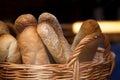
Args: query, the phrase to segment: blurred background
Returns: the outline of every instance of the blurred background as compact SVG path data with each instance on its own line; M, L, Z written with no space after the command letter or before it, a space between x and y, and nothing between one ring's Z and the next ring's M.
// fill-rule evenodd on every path
M24 14L28 13L33 14L37 19L41 13L45 12L49 12L56 16L61 25L63 29L64 34L66 38L69 41L70 45L73 41L74 37L76 34L72 31L73 23L80 21L84 21L88 19L94 19L98 21L115 21L113 22L119 21L120 19L120 0L1 0L0 3L0 20L6 21L10 21L10 22L14 23L15 19L22 14ZM111 50L115 52L117 57L116 58L116 64L115 69L113 72L112 77L111 75L111 80L119 80L120 78L119 73L120 75L120 44L119 46L120 40L120 31L112 33L112 32L107 33L107 34L109 37L111 44ZM118 30L120 30L120 24L118 25L115 22L114 26L114 28L115 30L117 25L118 27ZM109 22L108 25L108 29L109 31Z
M84 20L92 18L94 19L101 20L119 20L120 18L120 1L118 0L1 0L0 5L0 19L5 20L9 20L13 21L20 15L24 13L29 13L33 14L36 18L43 12L45 11L49 12L53 14L58 18L61 23L68 23L73 22L79 20Z
M0 5L0 19L5 21L9 21L14 23L15 19L22 14L29 13L33 14L37 19L39 15L44 12L49 12L56 16L59 21L61 24L62 25L65 36L71 44L73 40L73 38L75 35L75 34L71 32L72 26L73 23L77 21L83 21L89 19L94 19L100 21L112 21L120 20L120 0L1 0ZM112 33L109 33L111 42L120 42L120 39L118 38L119 34L117 33L113 35Z

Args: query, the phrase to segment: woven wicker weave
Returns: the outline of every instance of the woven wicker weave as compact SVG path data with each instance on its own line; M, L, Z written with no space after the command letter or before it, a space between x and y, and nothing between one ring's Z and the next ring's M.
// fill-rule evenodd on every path
M114 58L110 51L110 46L109 41L102 33L92 34L84 38L78 45L75 50L71 55L68 61L68 63L64 64L53 64L39 65L21 64L15 64L7 62L4 62L0 63L0 78L4 80L109 80L109 78L114 66ZM78 57L82 50L85 46L86 44L90 43L90 42L98 37L100 37L100 35L103 35L104 38L105 52L101 54L104 54L103 59L104 60L96 60L85 62L79 63Z

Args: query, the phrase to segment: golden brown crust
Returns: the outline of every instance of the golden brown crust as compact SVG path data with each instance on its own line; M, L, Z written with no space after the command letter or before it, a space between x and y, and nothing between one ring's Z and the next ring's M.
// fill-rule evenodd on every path
M57 19L54 15L47 12L45 12L41 14L38 19L38 23L46 22L46 23L50 24L53 28L59 39L60 43L62 46L63 52L67 60L71 52L70 45L64 36L61 25L60 24Z
M40 22L38 26L37 27L37 31L41 38L44 43L53 57L56 62L59 63L66 63L66 60L65 55L63 51L63 49L60 43L60 41L57 34L56 33L51 25L45 22L41 23Z
M99 44L102 43L102 38L98 38L94 40L87 44L82 51L79 57L79 62L92 61L94 57L96 52L97 52L97 48L101 45Z
M31 14L23 14L19 16L15 21L15 25L19 33L23 31L25 27L30 26L36 26L37 25L37 21L35 17Z
M98 23L96 23L98 22L92 19L87 19L89 20L84 21L82 25L81 26L80 30L79 31L76 35L72 44L71 49L73 52L74 50L78 44L83 38L84 40L84 37L87 37L85 36L90 35L94 33L101 33L102 32ZM102 44L102 38L98 38L98 39L92 41L88 44L87 44L83 50L82 51L82 52L79 57L79 62L89 61L93 61L92 60L97 50L97 48L100 44L101 42Z
M88 35L95 32L102 32L99 25L96 20L91 19L87 19L89 20L84 21L82 25L81 26L80 30L79 31L74 38L73 42L71 46L71 50L73 51L77 45L81 40L82 39L87 35Z
M0 37L0 62L6 62L4 61L15 63L21 63L21 55L20 55L17 41L12 35L8 34L2 34Z
M22 33L20 33L18 37L18 41L20 49L20 50L22 57L23 63L28 64L46 64L50 63L46 52L43 44L40 38L37 33L36 27L34 26L29 26L25 28Z

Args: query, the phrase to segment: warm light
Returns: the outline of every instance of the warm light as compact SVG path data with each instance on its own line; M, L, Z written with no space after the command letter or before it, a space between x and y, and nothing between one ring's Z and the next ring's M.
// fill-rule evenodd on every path
M103 33L120 33L120 21L98 21L98 25L99 24L101 29ZM74 33L78 33L79 30L81 25L82 25L82 22L75 22L74 24L73 22L72 29Z

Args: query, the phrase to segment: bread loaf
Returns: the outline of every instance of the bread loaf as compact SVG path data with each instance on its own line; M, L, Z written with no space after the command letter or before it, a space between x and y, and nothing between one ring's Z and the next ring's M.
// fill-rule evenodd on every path
M71 47L72 52L73 51L81 40L88 35L90 35L94 33L101 33L101 30L99 24L98 25L97 21L90 19L85 21L84 21L82 25L81 26L80 30L79 31L76 35L74 39L73 43ZM99 39L96 39L92 41L88 44L86 45L79 57L79 61L81 62L88 61L92 61L93 60L93 56L94 57L98 47L102 41L102 38L97 38Z
M21 56L19 52L19 48L17 42L17 41L12 35L8 34L3 34L1 35L0 36L0 62L7 62L5 61L15 63L21 63Z
M2 21L0 21L0 62L6 62L4 61L15 63L21 63L21 55L20 55L17 41L9 32L8 26Z
M102 42L102 37L98 38L97 38L86 45L82 51L79 57L79 62L92 61L97 51L97 49L100 45ZM89 36L88 34L87 36ZM94 33L93 32L93 34L94 34Z
M22 59L24 64L46 64L50 63L45 49L43 44L40 38L37 33L36 27L34 26L29 26L27 27L20 33L18 37L18 41L20 49L21 55L22 55Z
M64 36L62 29L56 17L52 14L45 12L41 14L38 19L38 23L46 22L48 24L52 27L53 27L54 30L57 35L59 40L62 47L62 50L64 51L62 51L65 56L65 57L67 60L71 52L70 45ZM62 63L64 62L59 62ZM50 45L49 47L51 47ZM52 36L52 35L51 34L51 36ZM56 54L57 54L57 53L56 52ZM56 57L57 57L57 56L56 55ZM64 57L64 56L63 55L63 57Z
M98 23L96 23L98 22L92 19L87 19L89 20L84 21L81 26L79 30L79 31L74 38L73 42L71 46L71 50L73 51L80 41L86 36L92 33L97 32L102 32Z
M20 34L24 29L25 28L28 26L37 26L37 21L35 17L31 14L24 14L20 15L15 21L15 23L16 29L17 29Z
M56 62L57 63L65 63L66 61L65 55L63 51L62 44L61 46L60 41L57 34L55 32L52 26L49 24L45 22L41 22L43 23L39 23L39 25L37 27L37 31L40 36L42 40L45 44L51 54Z

